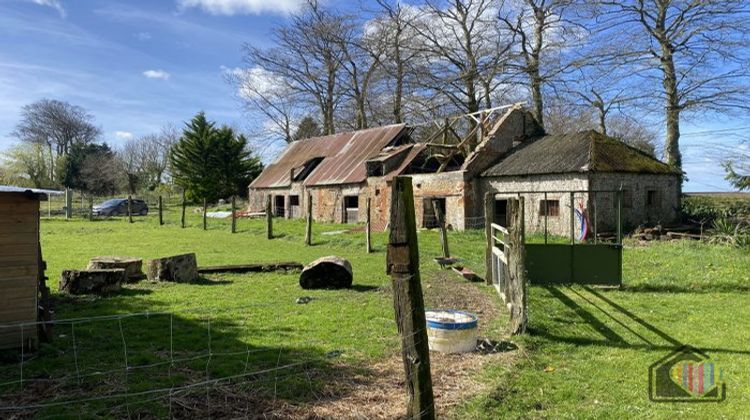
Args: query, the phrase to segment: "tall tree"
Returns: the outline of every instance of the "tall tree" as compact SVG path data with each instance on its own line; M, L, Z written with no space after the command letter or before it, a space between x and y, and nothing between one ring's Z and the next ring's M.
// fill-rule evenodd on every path
M750 140L746 140L743 145L745 147L733 150L732 157L723 163L726 173L725 178L729 181L732 186L741 191L746 190L750 190Z
M512 39L513 60L508 65L526 78L526 84L531 94L532 112L539 123L544 127L544 89L572 64L562 53L566 48L570 48L583 32L582 25L568 16L576 14L574 9L577 2L573 0L523 0L519 1L502 1L498 16L503 32L507 32Z
M734 109L747 109L750 89L748 81L750 53L747 48L750 31L750 3L744 0L706 1L662 0L626 0L610 1L600 0L602 11L598 18L603 40L620 47L612 55L612 59L631 63L634 68L650 70L643 73L638 85L649 90L659 88L665 120L665 138L664 153L667 163L681 169L682 161L679 144L681 117L685 111L726 111Z
M62 185L68 188L79 190L85 194L100 195L113 194L119 190L122 184L122 168L119 160L114 152L106 143L102 144L74 144L69 151L68 155L64 156L58 169L58 177Z
M55 160L61 156L67 156L74 145L87 145L95 142L101 133L99 129L93 124L93 117L83 108L58 100L43 99L22 107L22 117L15 130L12 134L23 142L41 145L47 147L49 163L48 167L50 179L55 180Z
M246 63L250 69L261 69L284 83L299 101L307 101L318 107L322 120L324 134L334 134L336 125L335 112L342 96L339 84L341 67L345 56L340 40L340 35L349 31L348 18L321 7L316 0L308 0L302 12L293 16L288 24L277 26L273 29L272 38L277 46L270 48L261 48L248 44L244 46Z
M484 107L491 107L493 94L504 82L497 77L502 73L511 45L499 31L495 18L496 10L493 0L452 0L446 5L442 2L428 0L424 7L423 13L420 17L409 22L418 37L417 45L421 58L426 61L428 71L420 75L422 79L422 88L435 92L449 101L456 109L468 113L473 113Z
M247 148L247 141L244 136L235 134L230 127L215 128L215 123L207 121L205 114L200 112L186 126L180 139L171 149L170 159L175 183L185 188L189 198L194 200L201 199L212 201L235 194L241 194L247 187L250 181L260 173L262 166L259 159L251 155Z

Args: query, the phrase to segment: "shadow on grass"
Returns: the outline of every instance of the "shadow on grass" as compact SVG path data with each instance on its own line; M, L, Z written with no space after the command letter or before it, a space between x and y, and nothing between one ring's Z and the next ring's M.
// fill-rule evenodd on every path
M212 278L201 276L196 280L185 284L204 286L214 286L231 284L234 282L232 281L219 278Z
M531 335L540 337L550 341L572 344L578 346L597 346L629 349L658 350L670 351L683 347L684 343L613 300L604 293L590 287L583 288L590 296L585 295L570 287L560 287L548 286L540 289L545 290L555 299L569 309L579 318L591 326L603 338L597 338L585 333L575 333L568 335L561 334L557 331L570 331L571 319L563 317L555 317L549 318L561 328L551 328L552 326L543 324L531 325L528 330ZM722 348L700 348L704 351L709 352L750 355L750 350ZM607 324L616 324L627 331L639 340L630 343ZM595 314L583 307L571 298L566 292L575 295L596 310ZM648 333L658 336L657 341L647 338ZM626 321L620 320L616 315L625 316Z
M741 293L750 292L750 284L723 284L709 284L691 287L681 285L659 284L651 284L623 285L621 290L625 292L640 293L728 293Z
M372 292L380 290L380 286L366 285L360 285L354 284L356 285L352 285L351 290L358 292Z
M321 397L334 401L356 391L351 386L352 378L374 378L374 373L367 368L347 366L337 358L348 349L333 348L327 343L299 338L306 333L296 329L258 323L258 311L278 310L282 313L290 312L292 308L279 308L280 304L265 309L256 307L194 312L143 313L146 302L135 302L131 305L120 301L117 310L126 314L56 321L53 330L56 338L50 343L45 343L31 356L27 353L22 364L18 350L9 355L0 353L0 402L2 417L56 417L162 418L168 416L206 418L240 417L244 418L287 417L291 415L290 409L304 413L305 405L319 401Z

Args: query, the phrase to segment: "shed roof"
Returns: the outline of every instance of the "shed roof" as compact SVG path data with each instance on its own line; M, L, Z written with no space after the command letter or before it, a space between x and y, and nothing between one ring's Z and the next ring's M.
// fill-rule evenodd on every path
M21 193L42 195L46 196L53 195L61 195L65 193L63 191L43 189L20 187L12 186L0 185L0 193Z
M289 186L291 171L302 166L307 162L316 158L324 158L303 182L305 186L347 184L364 182L367 177L365 161L377 157L384 147L391 145L408 131L405 124L392 125L295 141L288 146L275 162L265 168L263 172L250 184L250 188L276 188Z
M543 136L523 142L511 150L505 158L482 173L483 177L543 174L601 172L614 172L664 174L681 174L677 170L653 157L620 141L591 130L575 133Z

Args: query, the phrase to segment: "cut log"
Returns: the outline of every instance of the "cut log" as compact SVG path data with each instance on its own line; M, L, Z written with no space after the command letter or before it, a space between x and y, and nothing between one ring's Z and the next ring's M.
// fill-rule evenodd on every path
M698 240L702 239L702 235L695 234L674 232L669 232L665 233L667 234L665 235L671 239L689 239Z
M299 282L301 287L305 289L336 288L350 288L353 280L353 274L351 265L348 260L335 256L327 256L316 260L304 267L301 273Z
M63 270L59 284L59 288L61 292L75 295L84 294L105 294L120 290L122 283L127 281L125 270L121 268L115 269L74 270Z
M260 272L287 271L302 270L304 266L300 263L292 262L287 262L283 263L270 263L230 265L214 266L199 267L198 272L202 274L210 274L226 272L235 273Z
M142 259L130 257L108 256L93 257L88 263L87 270L106 269L116 269L120 268L125 270L127 281L132 282L136 282L145 278L146 277L142 270Z
M150 281L192 282L198 279L198 272L196 258L194 253L180 255L149 260L148 265L147 276Z

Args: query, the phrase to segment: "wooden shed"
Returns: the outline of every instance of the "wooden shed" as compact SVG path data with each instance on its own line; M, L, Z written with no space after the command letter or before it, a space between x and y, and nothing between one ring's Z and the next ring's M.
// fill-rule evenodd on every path
M0 349L27 347L34 348L39 340L37 325L27 325L39 321L40 307L40 299L46 298L48 292L44 280L44 263L41 257L41 249L39 241L39 215L40 201L46 201L49 194L58 193L53 191L4 186L0 186Z

